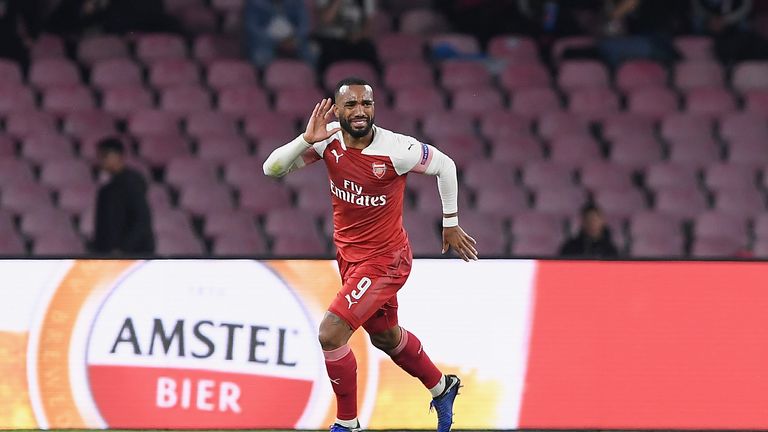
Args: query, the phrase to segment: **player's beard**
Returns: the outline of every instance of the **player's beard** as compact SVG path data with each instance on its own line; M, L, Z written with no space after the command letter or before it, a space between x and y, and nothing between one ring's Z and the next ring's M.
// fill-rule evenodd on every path
M367 126L362 129L354 129L351 125L350 121L346 118L340 118L340 125L343 130L348 133L354 138L361 138L367 135L371 130L374 123L374 118L367 118Z

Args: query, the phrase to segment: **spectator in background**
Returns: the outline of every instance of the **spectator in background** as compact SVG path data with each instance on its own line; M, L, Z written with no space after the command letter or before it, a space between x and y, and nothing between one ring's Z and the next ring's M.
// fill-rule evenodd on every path
M181 26L179 22L165 12L164 2L157 0L62 0L50 15L46 29L51 32L67 36L76 36L93 31L101 31L109 33L123 34L134 31L147 32L181 32Z
M524 19L517 9L516 0L433 0L433 7L444 15L450 23L451 27L460 33L468 33L476 36L481 46L485 47L490 39L494 36L507 33L528 33Z
M38 2L34 0L0 0L0 57L16 61L25 71L29 63L29 55L28 51L33 39L37 37L40 29L39 17L37 13Z
M756 32L749 28L748 22L753 6L752 0L692 0L693 26L696 31L713 36L715 52L720 61L728 65L738 62L747 60L768 59L768 42Z
M373 20L376 6L374 0L315 0L316 28L314 33L320 49L318 64L319 72L323 73L331 63L341 60L363 60L378 68L379 64L375 46L372 39L373 31Z
M246 0L245 7L245 29L248 41L249 58L253 64L262 68L266 66L275 58L295 58L303 60L309 63L314 63L314 58L310 49L308 36L310 27L309 16L304 0Z
M577 235L567 240L562 246L560 252L560 256L567 257L604 258L618 257L618 250L612 240L610 230L606 225L601 210L593 204L588 204L581 210L581 227Z
M147 186L142 174L126 166L124 159L124 145L118 138L107 138L98 143L98 156L100 167L109 178L99 189L96 202L95 227L92 248L94 252L108 255L119 254L152 254L155 249L155 241L152 226L150 209L146 196Z

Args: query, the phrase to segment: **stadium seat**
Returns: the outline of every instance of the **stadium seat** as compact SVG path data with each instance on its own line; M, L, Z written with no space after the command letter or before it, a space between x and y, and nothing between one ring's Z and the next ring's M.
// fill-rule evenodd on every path
M674 84L676 88L685 91L700 87L722 87L724 84L724 76L723 67L718 63L711 61L687 61L676 64L674 68Z
M214 88L219 89L231 86L243 86L256 84L255 68L249 62L234 60L216 60L207 66L207 83Z
M178 134L165 134L160 133L145 136L139 139L138 152L139 156L153 167L162 167L175 158L185 156L191 155L187 141Z
M539 212L558 215L569 215L578 212L586 202L587 198L587 194L582 188L575 186L563 186L554 188L539 188L534 190L534 208Z
M572 165L561 164L548 161L543 161L539 162L532 162L525 165L522 170L522 180L525 185L532 188L551 188L555 189L561 187L566 188L574 185L573 174L574 176L574 170Z
M711 139L713 132L713 128L714 122L712 117L700 114L682 113L672 113L661 119L660 129L661 137L667 140L673 140L679 138L694 138Z
M543 157L541 144L534 138L530 136L520 136L518 137L513 137L492 142L492 159L496 161L517 166L521 166L529 162L541 161Z
M228 114L216 111L203 111L189 114L184 121L186 131L189 135L197 138L215 136L236 136L238 132L237 124L234 118Z
M676 186L674 188L657 190L655 197L655 207L656 211L671 215L671 216L683 219L692 219L707 209L707 204L704 196L695 189L687 189Z
M679 36L674 39L673 44L685 61L710 61L714 60L713 40L711 37L703 36Z
M619 109L619 101L617 96L611 89L599 87L595 88L587 87L585 88L579 88L571 91L569 95L568 108L571 113L578 114L588 119L599 120L618 111Z
M673 91L664 87L650 87L637 89L630 91L627 97L628 112L635 114L649 117L653 119L659 119L678 111L679 105L678 95Z
M209 32L215 32L219 24L219 16L210 8L203 5L192 5L178 12L178 18L183 28L188 32L194 34Z
M52 207L51 192L48 188L41 185L33 181L28 181L19 180L11 184L7 183L3 184L2 191L0 195L0 203L3 209L19 214L36 209L40 207Z
M244 185L246 184L240 184L239 197L239 208L252 214L261 215L265 214L277 209L290 208L292 205L291 193L289 189L281 184L276 182Z
M293 88L316 88L316 77L315 72L309 64L300 60L292 59L276 59L266 66L264 73L264 85L271 90L279 90Z
M662 160L662 153L660 144L652 136L637 136L617 137L612 140L610 148L610 160L618 165L631 169L640 169L651 164Z
M167 186L162 183L150 183L147 190L147 199L151 209L161 209L167 210L173 207Z
M38 88L46 88L52 86L57 86L76 85L81 84L80 75L76 64L68 60L59 58L50 58L46 59L40 59L33 61L30 67L28 79L31 84Z
M480 134L484 137L493 140L503 140L510 137L529 136L531 132L531 121L530 117L518 114L508 111L492 111L482 116L479 120Z
M218 163L241 158L248 156L248 146L244 139L237 136L212 136L208 137L202 137L197 140L197 154L200 159L213 161Z
M179 196L179 206L189 212L194 216L203 216L212 211L225 210L234 208L234 202L231 189L227 185L219 183L212 183L204 181L199 183L189 183L181 186Z
M288 117L283 114L265 111L265 112L252 113L245 117L244 122L244 130L246 135L258 141L273 139L286 142L298 136L294 119Z
M744 110L748 112L752 112L762 116L768 118L768 90L752 90L744 93Z
M63 231L68 231L72 229L72 220L70 214L62 210L51 207L40 207L25 211L21 217L20 230L26 235L32 237L38 237L46 234L59 233Z
M91 35L85 37L80 40L77 46L77 57L81 62L91 65L101 61L117 58L125 58L129 56L128 48L124 39L115 35Z
M745 242L727 238L696 238L693 242L691 253L692 256L696 258L712 258L735 257L745 248Z
M113 87L123 87L127 85L142 85L142 72L140 67L135 62L128 58L113 58L99 61L94 64L91 71L90 83L95 86L102 89L107 89Z
M511 63L537 63L539 60L539 55L538 48L535 42L532 38L522 35L505 34L493 36L488 43L487 52L490 57L509 61Z
M50 86L44 91L42 105L44 109L52 113L60 116L79 111L91 110L95 108L95 104L93 95L88 87L81 85L66 85L62 86Z
M225 235L233 236L239 233L244 236L248 236L257 232L256 220L252 214L240 210L228 209L212 209L206 213L204 224L204 232L207 237L216 239Z
M761 166L768 165L768 146L764 138L744 137L746 138L737 138L731 139L728 145L728 161L732 163L743 165Z
M421 118L432 112L441 111L445 109L445 100L441 91L434 87L418 87L402 89L395 92L393 105L394 109L404 114Z
M695 167L691 165L671 162L658 162L647 167L644 179L646 185L652 189L656 190L661 189L679 189L690 190L698 188L697 172Z
M749 139L751 138L768 140L768 119L754 113L744 112L725 114L719 121L719 133L722 138L729 140Z
M425 36L445 31L450 27L443 16L429 8L416 8L403 12L400 16L400 32L406 34L421 35Z
M466 113L476 118L480 118L488 112L504 110L504 102L499 92L491 87L467 89L460 89L453 92L452 99L452 110L458 112Z
M13 111L8 114L5 120L5 132L16 138L23 138L32 134L41 133L50 133L55 134L57 130L57 124L56 117L50 112L34 110L28 111Z
M666 214L648 210L649 211L641 211L633 213L629 218L628 228L630 237L635 240L647 238L677 238L681 237L681 221L674 217Z
M66 137L60 135L47 133L31 134L23 140L21 154L26 158L36 163L42 163L50 160L68 158L74 157L74 154L72 142Z
M243 232L232 232L217 236L213 245L213 254L219 256L239 256L266 255L268 251L268 247L264 238L256 232L245 233Z
M485 158L485 148L483 142L474 134L472 135L457 135L445 137L438 142L433 143L433 145L451 157L460 169L470 162Z
M763 90L768 89L768 61L746 61L736 65L733 70L732 81L733 87L737 90L742 92L759 89Z
M390 33L378 37L373 40L375 44L378 57L383 64L387 64L391 62L403 60L412 60L421 59L424 54L424 38L416 34L396 33Z
M275 238L286 236L299 237L314 237L318 236L317 227L317 221L316 217L296 208L276 208L271 210L265 215L264 224L265 233Z
M149 64L161 59L186 57L187 53L185 42L181 36L171 34L155 33L144 34L139 35L136 41L136 56L145 63Z
M428 41L428 47L432 53L436 53L442 50L447 50L453 54L461 56L478 56L482 53L479 41L474 35L463 33L454 33L450 32L432 35Z
M95 202L97 191L96 184L92 183L83 183L67 185L60 185L56 186L57 190L57 206L71 215L76 215L80 214L93 206Z
M160 105L161 109L174 113L182 115L202 111L207 111L211 109L211 104L212 98L208 91L197 85L187 85L181 84L181 85L164 88L160 95Z
M557 77L558 85L563 89L571 91L578 88L591 87L607 87L609 84L609 78L607 69L602 63L590 60L573 60L562 62L560 65Z
M474 130L473 118L468 113L451 111L445 112L439 111L432 113L427 113L423 120L422 127L423 133L433 141L437 142L442 138L447 136L473 134ZM379 115L377 111L376 118L378 124ZM395 128L394 131L399 131L399 128Z
M18 182L27 183L34 182L34 174L31 166L28 162L11 155L0 157L0 190L2 190L4 186Z
M198 238L192 233L172 232L161 232L156 235L156 254L160 256L198 256L203 254L205 250Z
M15 232L5 231L0 231L0 255L11 256L17 256L26 254L26 247L20 237Z
M637 89L652 87L662 87L666 85L667 81L667 73L663 66L655 62L648 60L630 60L620 65L616 74L616 84L619 90L625 92Z
M679 237L659 237L641 237L633 240L630 249L630 255L635 258L678 258L683 256L683 240Z
M296 208L306 212L317 217L330 217L333 213L330 195L324 191L327 189L324 187L315 187L308 189L303 189L298 191L296 201Z
M655 133L655 119L651 116L624 112L604 117L601 126L601 133L603 137L610 141L627 137L652 137Z
M551 139L559 137L590 135L590 124L588 120L579 115L568 112L553 112L551 113L545 113L538 119L537 126L537 130L539 135L546 139Z
M529 196L522 188L508 187L503 189L495 188L482 188L477 190L475 200L475 211L498 216L509 216L529 209ZM468 229L463 223L462 224L463 228ZM469 235L475 235L475 232Z
M72 229L55 234L48 234L35 238L33 242L32 253L35 255L63 255L68 256L85 254L86 251L82 241L74 231Z
M713 138L695 137L683 137L670 140L669 144L670 148L669 155L669 161L676 162L684 165L701 166L710 164L720 160L720 150L717 144Z
M548 145L550 152L549 159L555 163L572 164L580 164L600 160L601 156L599 152L598 143L588 135L573 135L571 136L563 136L557 137L549 141Z
M223 88L219 91L217 105L218 110L231 115L242 116L251 112L263 112L269 110L269 105L266 94L263 89L256 85L246 85L244 86L232 86Z
M91 166L83 160L72 158L67 159L62 159L45 161L41 168L40 177L40 182L45 185L52 187L60 187L69 185L84 184L88 184L93 182Z
M11 83L22 84L22 74L20 66L15 61L6 59L0 59L0 83Z
M0 135L0 160L7 158L15 158L16 150L16 144L14 140L10 137L6 135Z
M379 82L377 73L373 66L366 62L358 60L341 60L333 63L328 66L322 79L322 84L327 91L332 91L340 80L350 76L354 76L365 80L370 83L374 88L378 86ZM402 60L406 64L413 62L418 62L414 60ZM402 62L397 62L392 64L399 64Z
M714 208L720 212L746 218L751 218L766 211L765 198L764 194L753 187L746 188L723 190L715 194L715 203Z
M580 184L592 191L599 190L604 188L625 190L633 188L631 171L625 167L603 160L596 160L585 163L580 167L579 172Z
M241 41L237 36L220 34L202 34L195 37L193 44L193 53L194 57L204 64L208 64L216 60L227 59L239 59L241 56Z
M462 179L465 184L476 190L487 189L503 189L512 185L515 181L515 166L493 160L477 160L467 164L462 173Z
M596 49L596 41L594 37L588 36L567 36L556 39L552 45L551 58L554 63L558 63L562 61L567 54L568 51L589 49L593 50Z
M29 55L32 60L43 59L48 59L53 58L62 59L66 58L66 51L64 42L62 38L56 35L48 33L40 34L33 40L29 49Z
M608 185L606 185L594 192L594 199L597 204L605 214L624 219L628 218L637 212L644 211L647 207L645 198L639 190L631 188Z
M736 104L733 95L727 90L723 88L701 87L689 90L686 95L686 111L693 114L714 115L720 115L732 112L736 110Z
M552 257L557 255L563 239L562 235L552 234L545 234L543 235L527 235L515 237L511 248L513 256L520 257Z
M746 219L730 214L724 213L717 211L706 211L696 216L693 227L693 235L695 239L729 239L738 241L742 243L746 242L748 233Z
M149 83L154 87L160 89L179 85L196 84L200 84L200 72L197 64L190 60L183 58L169 58L158 60L149 65Z
M317 236L300 237L294 236L282 237L276 237L272 245L271 254L277 257L301 257L305 258L316 257L323 257L328 254L327 250L328 248L326 242Z
M756 188L757 171L754 166L746 166L730 163L718 163L706 167L704 171L704 184L712 191L725 191L735 189L752 189Z
M375 115L375 123L380 126L392 131L411 136L416 137L419 135L417 124L418 119L413 116L390 109L385 107L385 105L381 105L376 108ZM442 111L438 111L434 113L428 113L427 116L434 114L442 114L447 112Z
M182 233L182 235L193 235L192 230L192 225L189 214L183 210L172 208L153 208L153 217L152 221L153 225L153 229L156 235L161 235L167 233Z
M79 138L79 137L96 135L98 134L105 135L117 133L115 119L109 114L101 110L93 109L95 110L77 111L68 114L65 118L63 124L63 131L71 136Z
M181 156L170 160L166 167L165 181L175 186L180 186L186 184L198 184L204 182L215 183L217 179L217 172L216 165L209 161L202 160L192 157Z
M510 92L516 91L520 89L535 87L549 87L551 83L551 79L549 71L543 65L536 63L509 63L501 72L499 78L499 82L504 89Z
M102 109L108 113L122 118L129 117L136 112L149 109L154 105L153 100L153 96L147 88L140 84L133 85L129 85L112 87L104 90L102 98Z
M557 94L551 88L525 88L517 91L512 95L511 108L512 112L526 116L534 117L549 112L561 110L561 103Z
M313 108L317 102L327 95L317 88L288 88L277 92L274 107L277 112L294 119L303 119L307 118L311 115Z
M491 84L492 77L488 69L483 63L477 62L457 60L448 60L442 62L439 67L440 69L440 83L443 88L450 90L485 87Z
M383 78L384 83L389 89L396 90L404 89L417 86L432 86L434 82L433 72L428 63L420 60L404 60L396 62L392 62L386 65Z
M33 92L28 88L21 84L13 83L0 82L0 114L4 114L10 112L18 110L25 111L36 109L36 105Z
M130 117L128 121L128 130L133 134L138 136L159 135L165 135L174 134L179 131L180 120L178 115L167 111L152 109L135 111Z

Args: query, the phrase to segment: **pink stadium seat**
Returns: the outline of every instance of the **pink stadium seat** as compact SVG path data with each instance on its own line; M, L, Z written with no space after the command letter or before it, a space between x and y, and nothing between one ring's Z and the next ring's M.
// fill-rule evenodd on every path
M527 36L506 34L508 35L498 35L493 37L489 40L487 52L491 57L510 61L512 63L537 63L539 59L538 47L533 39Z
M271 249L272 255L280 257L325 257L327 254L327 245L325 241L316 236L306 237L282 236L275 239Z
M502 140L510 137L529 136L531 131L531 121L529 117L521 115L508 111L493 111L484 115L479 118L481 135L489 139L496 140Z
M489 112L504 110L504 102L501 95L495 88L488 87L483 88L467 89L460 89L453 92L452 99L452 110L458 112L466 113L478 118Z
M509 63L502 71L499 77L499 81L503 88L511 92L521 89L535 87L549 87L551 82L550 74L546 67L537 63Z
M6 185L12 184L17 182L26 183L34 182L34 176L31 165L27 162L14 156L5 156L0 158L0 190Z
M19 181L12 184L6 183L3 187L0 197L0 202L3 208L9 211L19 214L41 207L52 207L51 195L49 189L33 181Z
M195 37L193 44L193 51L194 57L203 63L207 64L219 59L239 59L241 56L241 46L240 38L232 35L214 34L202 34Z
M376 108L375 115L375 122L377 125L396 132L412 136L415 136L419 134L417 126L417 118L385 107L385 105L381 105ZM435 113L447 113L443 111L439 111Z
M695 218L699 214L706 210L707 206L705 198L695 189L685 189L677 187L673 189L661 189L656 192L655 203L655 209L659 212L668 214L674 217L689 219Z
M568 112L553 112L551 113L544 113L538 120L537 126L538 134L546 139L551 139L561 137L590 135L590 122L582 116Z
M534 211L526 211L515 214L512 219L511 231L512 237L519 238L529 236L541 237L554 235L558 239L562 237L563 233L563 220L560 216L548 214L544 214Z
M588 36L567 36L565 37L561 37L555 40L552 46L552 59L554 62L558 62L562 61L564 56L568 50L596 49L596 41L594 37Z
M698 188L697 174L696 169L690 165L671 162L659 162L648 167L645 174L645 184L651 188L656 190L663 189L678 189L690 190Z
M686 108L689 113L708 115L722 115L736 110L736 104L733 95L727 90L723 88L701 87L689 90L686 95Z
M240 209L256 215L262 215L278 209L287 209L292 207L291 194L290 190L282 184L274 181L270 183L246 184L240 184L239 201L239 205Z
M169 233L181 233L181 235L194 235L192 232L192 226L189 214L183 210L171 208L153 208L153 230L157 236Z
M60 58L48 58L46 59L39 59L32 62L29 73L29 82L39 88L45 88L50 86L73 85L81 84L80 75L76 65L72 62L68 60Z
M474 128L472 116L466 113L453 111L445 112L435 112L427 113L423 120L422 129L425 135L435 142L437 142L443 137L447 136L471 134L474 132ZM377 124L378 122L378 112L377 114Z
M208 91L197 85L182 85L170 87L163 89L160 95L160 105L161 109L174 113L183 114L188 114L201 111L206 111L211 109L211 96Z
M693 230L694 237L698 240L703 238L714 239L723 238L745 242L748 233L746 220L731 214L722 213L718 211L707 211L700 214L695 218Z
M632 169L637 169L642 168L652 163L661 161L662 157L661 148L659 144L653 137L640 135L636 137L631 136L614 138L611 144L610 157L611 161L625 167Z
M16 150L16 144L14 140L10 137L6 135L0 135L0 160L3 160L5 158L15 158Z
M22 147L22 156L34 162L39 163L55 159L69 158L74 156L72 143L69 139L61 135L41 133L30 135L24 139Z
M595 194L594 199L600 207L606 214L624 219L630 217L634 214L646 209L646 200L642 193L637 189L612 187L606 184L605 189L599 189Z
M22 74L20 66L14 61L6 59L0 59L0 82L5 83L13 83L22 84Z
M274 90L279 90L293 88L316 88L316 82L315 72L309 64L300 60L292 59L276 59L266 66L264 73L264 85L268 88Z
M342 79L352 76L364 79L370 83L375 87L379 84L378 76L376 71L372 65L364 61L352 60L337 61L328 66L322 79L325 90L332 91L337 83ZM412 63L421 63L416 60L404 60L401 62L391 63L389 64Z
M414 210L405 210L403 217L403 224L409 238L414 255L419 256L433 256L440 253L441 241L437 229L437 221L433 212Z
M186 46L182 37L177 35L158 33L152 34L144 34L139 36L136 42L136 54L139 59L146 63L152 63L157 60L169 58L181 58L186 57L187 53Z
M128 85L141 85L142 81L142 75L141 68L135 62L128 58L121 57L102 60L95 63L92 68L90 83L102 89L107 89L113 87L122 87Z
M674 81L675 87L685 91L699 87L722 87L724 83L724 74L722 66L718 63L713 61L687 61L675 64Z
M62 185L57 187L57 201L58 207L72 215L80 214L93 206L95 202L97 191L96 185L92 183L86 183L82 184Z
M139 141L139 156L146 161L152 166L157 167L163 166L175 158L183 156L190 156L190 151L186 140L177 134L154 134L143 137Z
M709 61L714 60L713 44L713 40L711 37L701 36L681 36L675 38L673 43L675 47L681 54L686 61L699 61L704 60Z
M63 127L63 131L72 136L77 137L99 134L105 135L113 133L116 133L115 120L110 114L100 110L88 110L86 111L78 111L68 114L64 120Z
M179 131L179 116L170 112L156 109L149 109L134 112L130 117L128 123L128 129L132 134L140 136L157 135L165 135L174 134Z
M15 232L5 231L0 231L0 255L4 255L17 256L26 254L26 248L21 238Z
M473 56L479 55L481 51L480 43L474 35L459 33L442 33L431 36L428 42L429 48L433 51L439 49L448 48L452 51L460 55Z
M764 117L753 113L745 112L729 113L719 119L719 130L720 136L727 140L733 140L754 138L758 139L762 138L768 140L768 120Z
M23 138L32 134L41 133L56 133L57 127L56 117L51 112L32 110L30 111L14 111L8 114L5 120L5 132L17 138Z
M228 186L220 183L212 183L202 182L197 184L188 184L183 186L180 191L179 200L180 207L186 210L195 216L205 215L210 211L215 211L234 208L233 201L232 192Z
M234 118L228 114L216 111L209 111L207 112L199 112L193 113L186 117L185 122L185 128L187 133L194 137L227 136L234 136L238 134L237 124Z
M70 215L65 211L51 207L41 207L24 212L21 218L20 227L21 231L25 234L32 237L36 237L48 234L55 233L72 229L72 220Z
M391 62L385 68L383 79L386 86L391 89L398 90L416 86L430 86L434 84L433 72L429 64L421 60L403 60L396 62Z
M244 119L244 130L247 136L256 140L261 144L265 141L271 140L285 143L297 137L299 133L296 129L295 123L293 119L279 113L269 112L252 113ZM268 150L273 150L273 147Z
M224 178L226 182L235 186L246 188L250 186L256 187L265 184L279 184L270 178L263 175L262 168L264 159L250 156L225 162L223 166L224 170Z
M484 143L475 135L455 135L453 136L445 137L438 142L433 143L438 149L451 156L456 164L461 168L469 162L484 158L485 154Z
M69 185L93 183L93 179L90 165L79 159L72 158L68 159L48 160L41 166L40 180L42 184L53 187Z
M246 85L244 86L232 86L224 88L219 91L218 98L217 109L225 113L240 116L250 112L265 111L269 110L267 96L262 88L256 85Z
M677 111L679 106L678 95L673 91L664 87L653 87L649 88L643 88L630 91L628 95L628 110L632 113L647 116L654 119L659 119Z
M607 87L609 83L608 71L602 63L590 60L574 60L561 63L557 79L560 87L567 90L572 90L577 88L592 87Z
M29 48L29 54L32 59L65 58L66 56L64 42L61 37L51 34L41 34L34 40Z
M709 189L714 191L736 189L748 189L756 187L757 171L754 166L746 166L729 163L718 163L707 167L704 171L704 180L705 184Z
M616 82L617 88L624 92L632 90L649 87L662 87L666 85L667 79L667 73L663 66L655 62L648 60L631 60L622 64L617 71Z
M723 190L715 195L715 209L723 213L734 215L745 218L751 218L766 211L764 194L753 187L748 188Z
M405 34L424 35L424 36L439 33L448 29L448 24L443 16L429 8L416 8L403 12L400 16L400 32Z
M496 161L517 166L521 166L528 162L542 161L543 157L541 144L534 138L530 136L520 136L493 142L492 159Z
M6 113L17 110L21 110L22 111L35 109L36 105L33 92L28 88L21 84L13 83L8 83L0 81L0 113Z
M217 14L208 7L203 5L192 5L178 12L178 17L184 29L192 34L196 34L208 32L214 32L217 30L219 19Z
M242 138L235 136L213 136L209 137L203 137L198 140L198 146L197 155L202 159L217 162L222 162L242 158L248 156L248 147L246 142Z
M706 139L712 137L714 123L712 118L701 114L681 113L673 113L664 117L661 121L661 126L660 131L663 138L669 140L673 140L679 138L699 138Z
M422 59L424 52L424 40L420 35L401 33L390 33L378 37L373 41L376 45L377 54L381 62L385 64L395 61L417 59Z
M633 240L631 247L630 256L637 258L677 258L683 256L683 242L681 237L641 237Z
M560 100L557 94L550 88L525 88L517 91L512 95L511 110L515 113L528 116L534 116L553 111L558 111L562 109Z
M161 89L178 85L193 84L198 84L200 81L200 72L197 66L193 61L183 58L168 58L158 60L149 65L149 82L153 87Z
M72 228L60 232L47 234L34 239L32 251L33 255L83 255L86 251L82 241Z
M304 119L309 117L316 103L327 95L316 88L302 88L298 89L292 88L288 88L277 92L274 109L279 113L295 119Z
M713 138L706 138L700 137L689 138L677 138L669 142L670 147L669 160L673 162L677 162L685 165L700 166L707 165L715 162L720 159L720 150Z
M330 217L333 213L331 200L328 194L319 193L313 189L309 189L305 190L300 190L297 195L296 206L297 208L317 217Z
M248 234L244 234L239 232L232 232L220 235L215 239L213 249L214 254L220 256L267 255L268 248L265 239L255 231Z
M768 90L752 90L744 93L744 107L745 111L752 112L765 117L768 117Z
M508 254L508 238L503 227L503 219L495 215L490 215L476 214L469 218L462 219L462 227L467 229L478 243L477 248L482 257L505 256Z
M240 86L256 84L255 69L250 63L244 61L228 60L217 60L208 65L207 72L207 81L210 86L219 89L230 86Z
M66 85L62 86L52 86L47 88L44 93L42 105L44 109L57 115L65 115L74 112L95 109L95 104L93 95L88 87L81 85Z
M602 160L597 160L583 164L579 170L580 176L580 183L590 190L613 189L625 190L633 188L631 175L631 171L623 166Z
M524 166L522 172L522 179L524 184L529 187L538 189L549 188L555 189L560 188L568 188L574 185L573 176L574 168L570 165L559 164L547 161L529 163Z
M324 189L328 189L328 178L324 167L321 167L316 164L291 173L283 178L284 183L288 186L296 190L307 188L317 187L319 184Z
M693 257L700 258L716 258L735 257L745 248L745 242L734 239L726 238L704 238L700 239L696 238L693 242L691 254Z
M505 189L479 189L476 193L476 203L475 210L484 213L499 216L509 216L513 214L525 211L529 208L527 194L522 188L508 187ZM461 223L464 228L468 228ZM475 235L475 232L469 235Z
M768 61L746 61L735 66L733 70L732 84L735 89L742 92L750 90L761 89L763 90L768 89Z
M153 97L149 90L140 84L130 85L112 87L104 90L102 98L102 108L109 113L119 117L128 117L136 112L148 109L153 106Z
M157 209L161 208L167 210L173 208L168 190L165 184L159 183L150 183L147 192L147 199L152 209Z
M622 137L633 136L653 136L655 132L655 120L652 116L648 116L640 114L628 113L619 113L611 116L604 117L602 123L602 136L609 140L621 139Z
M570 112L584 116L590 119L600 119L608 115L615 113L619 110L619 101L617 96L611 89L599 87L595 88L587 87L576 89L570 92L568 106Z
M466 61L456 60L452 61L448 60L440 63L440 82L443 88L451 90L470 88L476 88L488 86L491 82L491 75L487 67L483 64L479 62Z
M216 166L212 162L198 159L193 157L187 157L181 156L170 161L166 167L165 180L169 183L176 186L187 184L198 184L203 182L216 183L217 177Z
M441 111L445 109L445 100L441 91L434 87L422 87L418 87L401 89L395 92L394 97L394 109L404 114L414 116L421 118L431 112Z
M476 190L480 190L485 188L496 189L501 189L512 186L515 180L515 173L514 166L509 164L499 162L492 160L477 160L469 164L464 168L462 178L464 183Z
M528 235L516 237L512 245L512 255L519 257L552 257L557 255L561 244L563 240L562 234L550 233L549 234L533 235Z
M166 233L158 233L156 237L156 254L163 256L197 256L203 254L205 251L203 246L197 237L191 232L187 233L177 232L168 232Z
M681 221L669 215L652 211L640 211L631 215L629 219L629 233L632 238L636 240L647 238L675 238L681 236Z
M114 35L91 35L80 40L77 47L77 58L82 62L86 64L94 64L101 61L116 58L124 58L129 56L128 49L125 40L118 36Z
M761 240L768 240L768 213L763 213L755 216L754 221L753 232L756 239Z
M571 136L562 136L554 138L548 143L550 150L550 160L556 163L570 164L577 163L585 163L600 160L601 157L599 153L598 144L595 140L588 135L575 135Z
M239 233L244 236L248 236L256 233L256 228L255 219L253 215L243 211L230 209L217 209L207 212L205 217L204 230L206 236L215 239L225 235L233 236Z
M757 137L757 138L750 137L748 138L735 138L730 140L728 148L728 161L736 164L757 166L764 165L768 165L768 146L764 138Z
M303 211L293 208L278 208L270 211L266 214L265 219L264 227L267 234L273 237L288 236L314 237L318 235L317 230L317 219L313 216Z

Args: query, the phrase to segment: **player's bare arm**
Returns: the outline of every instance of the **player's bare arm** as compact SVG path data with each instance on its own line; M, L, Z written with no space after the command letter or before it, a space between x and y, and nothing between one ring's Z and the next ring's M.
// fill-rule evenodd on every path
M333 106L331 99L324 99L317 103L308 121L306 131L301 135L292 141L274 150L263 164L263 170L265 175L273 177L281 177L292 171L314 162L320 158L311 146L328 138L339 130L339 128L326 129L332 115L331 111Z

